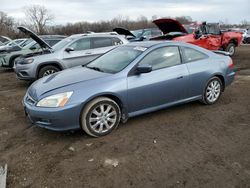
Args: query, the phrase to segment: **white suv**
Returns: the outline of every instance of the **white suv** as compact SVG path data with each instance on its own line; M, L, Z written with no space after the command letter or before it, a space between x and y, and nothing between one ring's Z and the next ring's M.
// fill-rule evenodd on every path
M50 53L46 53L41 55L20 58L15 61L15 71L18 78L22 80L27 80L32 81L48 75L65 69L70 68L75 66L84 65L95 59L108 51L114 48L115 46L128 43L124 36L112 32L110 33L96 33L76 34L64 39L58 43L50 49ZM41 45L46 47L46 42ZM41 43L41 39L39 42Z

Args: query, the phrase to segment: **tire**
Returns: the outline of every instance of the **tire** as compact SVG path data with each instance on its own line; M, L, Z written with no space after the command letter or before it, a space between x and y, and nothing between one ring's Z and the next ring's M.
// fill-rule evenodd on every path
M39 73L38 74L38 78L43 78L41 77L47 76L56 72L59 72L60 70L60 69L52 65L47 65L49 66L46 66L40 69Z
M119 124L121 117L121 111L119 105L114 101L109 98L105 97L99 97L89 102L86 106L82 111L80 121L81 127L87 134L91 136L96 137L104 136L110 133L115 129L116 129Z
M205 89L204 90L202 103L203 102L204 104L211 105L217 102L219 99L223 90L223 86L221 81L218 77L214 77L210 79L207 84Z
M234 43L229 43L225 50L227 52L229 52L229 55L232 56L235 54L235 50L236 46Z

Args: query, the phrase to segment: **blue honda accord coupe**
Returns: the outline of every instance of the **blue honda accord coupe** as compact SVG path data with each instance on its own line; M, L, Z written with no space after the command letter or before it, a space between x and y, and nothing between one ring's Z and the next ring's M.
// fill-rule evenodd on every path
M121 121L125 122L128 118L157 110L178 104L198 100L206 104L214 104L219 98L224 90L234 79L235 74L231 58L225 55L215 53L193 45L180 42L164 42L150 41L148 42L132 43L118 47L108 52L97 59L86 65L74 68L50 75L39 80L33 83L28 90L23 100L24 108L27 115L32 123L38 126L53 130L59 131L77 129L82 129L88 134L95 137L103 136L108 134L116 128Z

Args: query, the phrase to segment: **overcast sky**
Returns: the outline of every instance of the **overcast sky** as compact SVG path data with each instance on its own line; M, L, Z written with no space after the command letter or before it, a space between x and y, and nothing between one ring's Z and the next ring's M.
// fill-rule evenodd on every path
M23 7L35 4L43 5L52 12L55 17L53 24L64 24L69 22L90 21L109 20L119 15L122 16L127 16L131 19L135 19L142 15L143 15L150 19L154 14L158 17L165 17L172 16L170 17L181 16L191 16L193 20L215 22L222 21L230 23L239 23L243 20L247 20L250 21L250 0L188 0L134 0L125 0L121 1L115 0L38 0L0 0L0 11L4 11L10 16L21 21L25 16L23 12Z

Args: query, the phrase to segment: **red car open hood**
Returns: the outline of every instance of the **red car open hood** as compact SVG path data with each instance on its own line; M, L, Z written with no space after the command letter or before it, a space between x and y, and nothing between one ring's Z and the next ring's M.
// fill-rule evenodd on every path
M165 34L167 34L171 32L177 32L188 33L186 29L183 27L181 23L174 19L166 18L162 18L160 19L154 20L153 23Z

